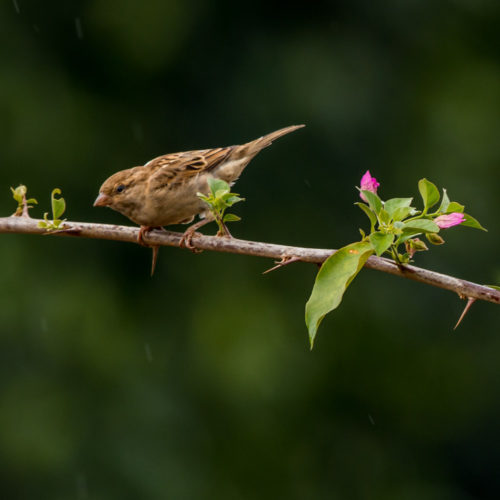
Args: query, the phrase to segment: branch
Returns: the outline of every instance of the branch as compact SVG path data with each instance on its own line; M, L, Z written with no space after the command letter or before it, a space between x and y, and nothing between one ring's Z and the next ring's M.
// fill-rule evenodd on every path
M202 235L195 233L192 242L199 249L271 258L284 263L290 260L320 264L328 258L335 250L297 247L229 238ZM373 269L441 288L455 292L462 298L471 298L500 304L500 291L484 286L410 265L399 266L387 259L371 256L364 266ZM48 233L45 229L37 227L39 220L25 217L11 217L0 218L0 233L48 234L110 240L137 243L139 229L135 227L103 224L76 222L65 222L63 230ZM149 245L170 246L178 247L183 233L155 230L146 234L143 241Z

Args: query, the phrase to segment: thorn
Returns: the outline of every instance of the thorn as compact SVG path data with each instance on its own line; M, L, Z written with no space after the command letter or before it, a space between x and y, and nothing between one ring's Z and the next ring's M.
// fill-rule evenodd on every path
M275 261L276 265L271 268L266 270L261 274L266 274L277 269L285 266L294 262L300 261L301 259L300 257L292 256L286 256L282 257L281 261Z
M156 266L159 250L159 246L155 245L156 246L152 246L152 252L153 250L152 258L151 277L155 274L154 273Z
M460 324L472 305L476 300L475 298L471 297L469 297L466 305L458 321L454 327L453 330L457 330L456 329ZM461 297L464 298L465 300L465 297Z

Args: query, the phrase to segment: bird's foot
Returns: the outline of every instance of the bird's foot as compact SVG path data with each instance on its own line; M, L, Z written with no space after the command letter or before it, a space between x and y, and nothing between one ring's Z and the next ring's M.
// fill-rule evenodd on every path
M192 226L185 231L178 245L182 248L186 248L193 252L194 253L198 253L202 252L202 250L197 248L192 242L192 238L196 233L195 228L193 229L192 230L193 226Z
M211 222L211 219L205 218L190 226L184 233L178 245L182 248L186 248L190 250L194 253L200 253L202 250L195 247L192 242L193 237L196 232L196 230L210 222Z

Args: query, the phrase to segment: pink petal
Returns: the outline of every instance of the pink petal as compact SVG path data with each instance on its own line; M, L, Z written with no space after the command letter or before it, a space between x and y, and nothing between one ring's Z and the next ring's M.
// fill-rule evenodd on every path
M448 214L439 216L433 220L441 229L449 228L460 224L465 221L465 217L463 213L456 212Z
M375 178L371 176L371 175L368 169L361 179L360 184L360 189L363 190L372 192L376 194L377 193L377 189L380 185ZM363 201L367 202L366 197L360 192L360 196Z

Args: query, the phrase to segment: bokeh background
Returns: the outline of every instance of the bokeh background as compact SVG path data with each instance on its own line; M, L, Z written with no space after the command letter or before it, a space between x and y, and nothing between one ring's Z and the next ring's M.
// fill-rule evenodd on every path
M451 330L464 305L454 294L368 270L358 276L339 310L323 321L314 351L309 351L303 314L317 268L300 263L262 277L271 262L256 258L162 248L156 275L149 278L150 251L135 244L10 234L0 236L0 488L5 499L369 499L492 499L500 496L500 334L498 306L477 302L456 333ZM39 204L31 213L38 217L49 210L51 189L61 187L70 220L130 224L120 213L91 207L101 183L110 174L168 152L238 144L289 124L306 123L307 127L277 141L253 161L236 186L247 201L235 207L244 220L232 226L233 234L242 238L332 249L354 241L368 220L355 206L358 180L367 168L381 181L381 197L417 196L416 181L425 176L444 187L490 230L486 233L460 227L445 231L446 244L418 257L418 265L481 283L499 283L500 4L497 0L253 2L174 0L94 0L63 2L5 0L0 6L0 212L8 216L15 208L8 188L24 182Z

